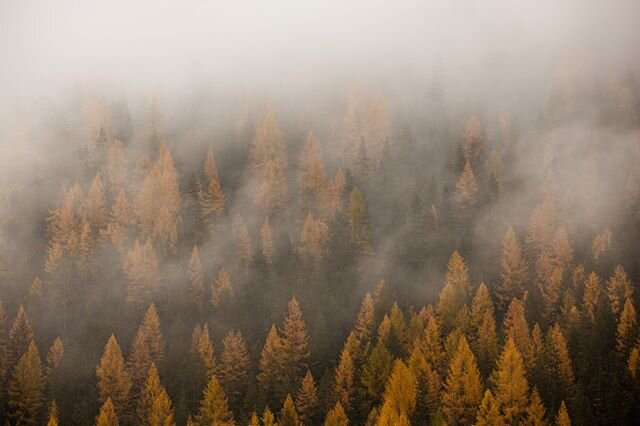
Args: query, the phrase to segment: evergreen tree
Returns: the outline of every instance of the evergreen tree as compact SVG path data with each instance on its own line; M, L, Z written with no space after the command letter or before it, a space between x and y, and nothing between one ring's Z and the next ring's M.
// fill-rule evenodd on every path
M355 370L353 361L348 350L344 349L341 353L339 363L335 375L335 383L334 388L335 400L338 401L346 412L350 411L352 407L351 403L354 395Z
M498 341L497 337L493 305L490 298L488 290L484 283L481 283L474 297L471 307L471 316L470 320L471 324L471 346L478 359L478 363L480 370L483 374L487 374L491 367L497 355L498 349Z
M18 361L27 350L34 337L33 332L25 311L21 304L9 332L6 349L7 355L6 371L11 371Z
M526 411L526 418L524 424L527 426L546 426L547 423L545 419L546 411L540 396L536 388L535 387L531 394L530 401Z
M285 384L288 393L294 391L307 369L307 364L310 354L308 347L308 338L305 323L298 302L294 296L288 303L288 311L283 323L281 331L281 337L282 353L284 357L282 361Z
M527 365L531 365L532 361L533 361L532 350L533 345L525 314L524 304L518 299L513 299L509 307L503 323L505 339L512 338L518 350L524 358Z
M399 413L409 418L413 413L416 406L417 386L416 380L411 371L403 361L397 360L394 365L392 373L386 385L383 400L385 405L389 404Z
M277 400L281 397L284 397L282 385L284 370L284 344L274 324L272 326L267 336L261 354L259 364L259 373L257 377L261 390L265 396L269 395L271 400Z
M360 309L357 315L354 327L355 335L361 344L368 342L372 335L375 319L375 311L373 299L368 292L364 297L361 303Z
M382 399L382 394L388 378L391 374L393 359L391 354L387 349L385 345L382 341L378 341L363 366L360 381L365 398L374 405Z
M213 345L210 338L207 324L205 324L200 333L194 333L194 338L192 341L193 348L192 349L196 355L200 366L208 378L215 374L216 364Z

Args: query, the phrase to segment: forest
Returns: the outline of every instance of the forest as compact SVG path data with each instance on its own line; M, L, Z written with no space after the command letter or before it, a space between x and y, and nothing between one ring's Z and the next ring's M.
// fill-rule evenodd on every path
M0 104L0 423L9 426L47 425L144 426L347 426L472 425L551 426L640 424L640 243L640 69L625 48L605 66L587 40L582 50L567 48L542 57L495 56L480 50L468 60L486 63L461 69L461 57L431 55L424 74L409 72L398 56L359 69L352 79L314 69L308 79L265 67L266 78L248 85L194 77L185 84L121 84L80 77L50 93L33 83L33 94L10 96ZM22 72L14 62L0 78Z

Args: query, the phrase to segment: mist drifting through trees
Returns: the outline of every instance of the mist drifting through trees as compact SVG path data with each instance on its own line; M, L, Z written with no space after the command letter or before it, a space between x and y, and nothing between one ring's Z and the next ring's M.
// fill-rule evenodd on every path
M631 425L640 423L640 333L638 322L640 267L640 61L640 3L633 1L436 1L274 2L240 1L131 2L0 0L0 421L8 425L283 425Z

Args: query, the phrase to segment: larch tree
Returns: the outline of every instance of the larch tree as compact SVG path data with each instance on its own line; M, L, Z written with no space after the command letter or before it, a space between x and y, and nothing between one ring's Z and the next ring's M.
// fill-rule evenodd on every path
M346 412L350 412L355 391L355 369L353 361L348 350L344 349L341 353L340 360L336 369L334 389L334 400L339 401Z
M316 414L319 404L317 393L317 387L309 369L303 379L295 400L295 406L299 414L300 421L304 424L311 424Z
M272 264L276 253L275 248L273 237L273 232L270 223L269 218L266 216L260 229L260 236L261 248L262 254L267 264Z
M10 372L25 352L26 352L34 338L33 331L30 322L22 305L20 305L15 318L9 331L6 348L6 355L7 359L6 366L6 371Z
M309 132L306 145L299 157L298 164L298 173L297 177L303 212L310 213L317 215L322 211L321 204L324 200L324 194L327 189L327 181L322 160L322 156L318 142L313 133Z
M358 188L354 188L350 195L347 213L351 237L352 242L356 245L361 253L366 254L372 253L373 251L371 239L371 232L369 224L369 215L367 203L362 192Z
M442 344L442 339L440 327L435 316L431 315L427 321L427 324L424 330L424 335L419 344L421 350L425 357L425 360L433 366L439 374L443 375L445 366L444 350Z
M259 384L262 392L265 396L269 395L273 401L285 396L282 388L282 383L284 371L284 344L274 324L270 330L267 335L265 343L262 349L259 364L259 371L257 378Z
M46 425L49 426L58 426L60 421L58 408L56 403L53 399L49 407L47 415L47 421Z
M127 302L139 309L148 304L151 300L154 292L157 287L158 275L158 259L150 239L143 246L136 240L132 248L123 259L122 266L124 272L129 282L127 290Z
M563 270L569 270L569 266L574 257L574 251L565 228L560 225L554 234L553 239L551 244L550 255L552 263L556 268Z
M366 293L361 303L356 319L354 327L354 332L356 337L362 346L371 339L375 323L375 308L373 299L370 293Z
M104 402L110 399L115 407L120 417L124 418L128 412L130 399L129 398L132 383L125 367L125 362L119 345L115 337L112 334L106 345L101 359L96 369L97 383L98 393L99 391L100 402Z
M204 391L199 410L196 419L196 423L200 426L218 425L221 426L230 426L234 425L233 415L228 406L227 398L218 380L214 374L210 379Z
M384 99L380 97L374 97L371 101L368 107L362 123L362 133L367 145L367 149L371 156L373 166L377 167L382 157L384 144L388 142L391 132L389 120L385 104Z
M192 341L192 350L195 354L199 365L208 379L215 374L216 368L216 363L213 344L209 334L208 325L205 323L200 332L196 333L194 332L194 338Z
M527 426L546 426L547 424L545 417L546 415L546 410L544 406L541 398L537 388L534 388L531 394L530 401L527 407L526 413L526 417L523 423Z
M457 211L458 218L462 223L466 217L467 218L471 211L478 201L478 185L470 162L467 160L456 184L456 190L454 195Z
M415 377L412 372L402 360L396 360L391 374L386 385L383 398L384 404L389 404L399 413L409 418L413 413L416 407L417 391L417 382Z
M625 301L624 306L619 316L616 332L616 351L624 358L626 358L638 338L637 313L630 298Z
M265 426L278 426L274 415L268 406L263 410L262 421L262 425Z
M236 254L244 266L248 265L253 259L253 245L246 225L244 220L241 215L236 215L232 223L232 231Z
M481 283L476 292L471 306L470 321L471 330L470 341L471 346L477 357L480 370L485 376L488 373L498 353L498 342L493 304L490 297L489 292L485 284Z
M324 426L348 426L349 422L346 414L343 408L338 401L335 406L329 411L324 422Z
M559 426L571 426L571 421L564 401L562 401L556 417L556 425Z
M138 330L134 338L129 356L126 363L128 375L131 380L131 399L134 400L138 398L146 379L149 369L153 363L149 352L149 348L146 343L144 333Z
M542 298L542 314L545 324L551 324L556 320L562 289L562 284L564 272L547 252L543 252L538 258L535 268L536 272L536 277L535 284Z
M501 265L502 269L501 276L502 280L496 291L497 305L499 310L504 312L513 299L522 297L527 278L527 263L516 234L510 225L505 234L502 244L502 256Z
M503 323L503 327L505 339L511 338L524 358L527 365L531 365L532 358L532 345L533 345L529 328L525 315L525 308L523 302L514 298L509 307Z
M46 362L45 376L49 382L50 381L55 371L61 363L64 353L64 347L61 340L58 336L52 344L47 353Z
M528 399L528 383L526 377L526 371L523 359L516 346L513 339L509 338L499 358L491 379L494 391L496 402L500 412L508 424L518 424L523 417L526 410Z
M309 339L307 333L306 327L300 307L295 297L292 297L288 304L288 311L283 323L281 334L282 349L284 356L283 362L285 377L286 388L293 393L307 369L307 365L310 354L308 346Z
M102 404L99 413L96 418L95 422L95 426L119 426L119 419L114 405L110 397Z
M553 195L547 194L540 204L534 210L530 218L528 225L527 235L525 240L530 254L533 259L537 258L541 253L551 248L557 217L555 201Z
M280 413L279 426L299 426L300 424L299 418L292 397L288 393Z
M219 180L216 178L208 181L206 186L199 195L200 209L203 222L211 229L213 229L217 218L224 214L226 202L226 197L223 191Z
M207 151L207 155L203 165L204 176L208 182L219 179L218 171L214 154L212 145L211 147L210 145Z
M474 164L474 165L479 163L483 155L484 149L484 132L480 121L476 115L472 115L468 120L465 125L463 134L462 149L465 160Z
M303 260L310 265L318 266L326 254L329 237L329 229L325 222L321 219L315 219L311 213L309 212L300 232L299 239L298 251Z
M505 420L501 414L497 403L490 390L488 388L485 392L477 414L475 426L490 426L506 424Z
M614 315L618 315L624 305L626 300L632 297L633 293L633 287L632 283L623 267L621 265L617 265L607 283L607 294L610 303L611 311Z
M461 255L455 250L449 260L445 277L444 284L439 296L439 301L437 307L437 314L448 328L453 327L458 312L467 301L470 289L469 276L467 265Z
M382 398L384 389L388 379L391 374L393 365L393 358L383 342L379 340L376 344L363 365L360 380L361 391L364 395L364 399L368 401L373 405L377 404Z
M214 308L218 308L222 306L225 306L233 300L234 296L234 292L230 277L224 268L220 268L211 289L211 302Z
M149 354L156 365L160 365L164 358L166 344L161 327L159 316L155 304L151 303L146 311L139 329L145 336L145 341L149 349Z
M223 340L223 350L217 370L217 375L229 398L232 407L238 407L241 402L242 397L246 395L251 367L250 355L246 341L239 331L230 331Z
M140 425L149 426L171 426L175 425L173 408L167 392L160 382L160 380L156 366L152 364L148 371L147 377L138 402L137 411L138 420Z
M477 409L482 399L482 384L480 374L477 367L475 357L471 351L466 339L462 336L457 350L453 358L450 363L448 373L444 384L444 388L442 396L442 410L449 424L469 425L473 424L476 416Z
M563 333L558 324L554 324L548 331L545 347L546 371L545 375L552 384L546 388L548 391L552 391L556 400L572 397L574 392L575 378L572 362L567 342Z
M201 312L205 305L206 296L205 277L198 248L194 245L187 268L189 283L188 289L191 300Z
M595 272L591 272L588 276L584 283L583 304L582 302L583 313L592 325L594 325L596 320L596 315L599 307L601 290L601 283L599 277Z
M21 357L13 370L9 384L8 395L9 416L16 425L34 425L38 424L41 410L44 400L43 390L44 386L43 370L41 365L40 356L33 340L29 345L27 350Z
M93 180L89 189L83 206L84 214L89 224L96 229L101 229L107 224L107 214L104 188L100 174L97 174Z

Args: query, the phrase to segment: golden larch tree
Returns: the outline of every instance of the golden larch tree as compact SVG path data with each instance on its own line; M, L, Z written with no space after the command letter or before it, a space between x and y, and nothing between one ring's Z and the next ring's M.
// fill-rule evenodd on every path
M491 378L493 388L497 405L501 414L507 423L512 424L517 424L523 417L526 410L528 399L528 383L526 377L526 371L523 359L517 348L513 339L509 338L503 349Z
M95 426L119 426L119 420L116 411L115 407L110 397L102 404L99 413L96 418L95 422Z
M196 423L200 426L216 425L223 426L233 426L235 423L233 419L233 415L228 406L227 398L217 378L213 375L210 379L204 391L199 410L196 419Z
M621 265L617 265L607 283L607 292L612 312L615 316L621 311L626 300L632 297L633 293L633 286L627 274Z
M490 390L488 388L484 394L481 404L478 410L475 426L490 426L507 424L501 414L497 403Z
M125 367L125 362L119 345L115 337L112 334L106 345L101 359L96 369L97 383L98 390L101 403L111 399L120 417L126 417L129 407L129 396L132 384L131 380Z
M14 424L19 425L34 425L38 424L41 409L44 402L44 397L43 393L44 383L43 371L39 353L33 341L29 345L27 350L21 357L13 370L9 383L8 392L8 396L9 418L13 419Z
M455 250L449 260L445 277L444 284L439 296L439 301L437 307L437 314L447 327L452 327L459 310L466 304L469 296L470 286L468 268L462 256Z
M250 355L246 341L239 331L230 331L223 340L223 349L217 371L217 375L222 385L226 391L232 406L235 407L241 402L241 398L246 394L251 366Z
M496 290L497 306L500 311L504 311L514 298L521 298L523 294L524 288L527 278L527 263L516 234L510 225L503 238L502 247L502 257L501 264L502 270L501 275L502 281Z
M191 300L197 306L200 311L204 308L206 297L205 276L198 248L194 245L192 250L190 259L188 263L187 270L189 281L189 285L188 289Z
M296 397L295 405L299 414L300 420L302 423L306 424L310 423L315 416L319 403L317 392L317 387L310 371L308 370L302 381L301 385Z

